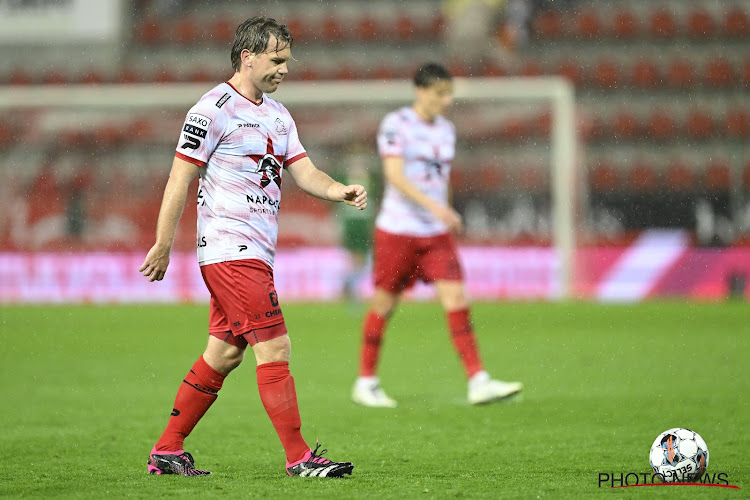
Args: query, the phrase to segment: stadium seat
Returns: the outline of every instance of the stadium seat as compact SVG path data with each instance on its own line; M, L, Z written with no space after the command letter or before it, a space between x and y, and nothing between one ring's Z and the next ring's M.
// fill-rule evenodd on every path
M216 81L215 76L210 73L205 67L199 67L190 72L187 76L187 81L198 83L206 83Z
M601 140L606 136L610 135L610 132L604 120L599 115L592 115L588 116L585 116L580 123L578 132L581 139L586 142L591 141L597 141Z
M676 160L667 167L666 172L666 186L673 191L688 191L695 188L695 176L692 170L684 163L678 160Z
M574 34L576 38L583 40L592 40L600 37L602 32L602 28L600 20L595 10L588 8L583 8L575 14L575 32Z
M615 140L632 139L636 138L640 133L640 126L638 121L632 113L628 111L623 111L618 113L614 118L614 122L612 126L612 130Z
M428 31L431 35L433 39L437 40L441 39L445 30L445 19L440 11L436 10L434 13L432 18L428 25Z
M746 191L750 191L750 162L744 167L743 172L743 186Z
M532 23L533 31L539 39L556 39L561 37L563 33L562 20L561 14L558 10L552 9L548 9L540 12L534 19Z
M747 58L744 62L741 69L741 83L746 87L750 87L750 58Z
M79 79L79 83L86 84L99 84L104 82L104 78L100 72L94 68L91 68L84 73Z
M518 142L525 139L529 136L529 128L528 123L521 119L513 116L512 118L506 119L499 129L501 139L511 142Z
M737 38L742 38L750 36L750 21L748 18L748 14L740 7L735 7L726 13L724 21L724 32L726 36Z
M544 74L541 64L535 60L528 60L523 62L518 71L518 75L526 77L536 77L540 76Z
M668 86L674 89L686 89L691 87L695 84L696 78L694 68L691 63L684 59L678 58L670 62L667 73L667 82Z
M173 72L171 68L165 66L157 69L151 76L151 80L155 83L173 83L178 81L177 75Z
M617 170L610 164L606 162L600 162L592 168L590 168L589 181L590 189L595 192L612 192L618 189L621 184Z
M135 32L135 38L140 44L147 45L151 45L159 43L162 37L162 30L160 22L156 19L147 18L142 20L137 24Z
M214 43L223 45L232 43L234 39L236 29L238 23L231 19L224 17L219 17L210 24L208 32L208 41Z
M650 35L659 39L669 39L675 37L677 30L676 23L672 13L665 9L658 9L653 12L650 18Z
M675 120L664 110L658 109L653 112L649 118L646 131L647 135L651 140L662 141L667 141L674 138L677 128Z
M627 179L626 183L630 189L639 192L644 192L655 191L660 187L659 178L654 167L648 163L642 160L640 160L631 168L627 175Z
M8 79L8 84L13 85L29 85L33 83L33 79L30 73L25 70L20 68L15 68L12 72Z
M124 67L120 72L116 79L118 83L125 84L140 83L144 80L141 73L137 72L134 68Z
M46 84L55 85L63 85L69 83L68 75L54 68L52 68L44 74L42 79L42 83Z
M594 72L592 82L592 86L602 89L613 89L618 87L620 82L620 68L613 62L609 60L602 60L597 62L594 68Z
M398 40L406 41L416 39L421 34L418 27L414 21L407 13L399 16L395 23L394 30L395 35Z
M731 184L731 178L729 166L725 161L718 159L712 161L709 164L703 176L703 187L709 191L725 191L729 189Z
M735 139L747 138L750 137L750 114L747 110L734 108L728 111L725 123L725 132L728 137Z
M631 83L634 87L644 89L652 89L660 85L662 80L660 73L653 61L644 59L639 59L634 65L632 69Z
M548 176L545 176L541 167L530 165L524 165L519 170L517 174L517 184L520 189L527 192L538 192L544 189L549 185Z
M638 22L633 12L629 10L620 10L615 13L612 29L613 37L624 40L631 40L635 38L638 32Z
M723 57L718 57L716 58L712 58L706 63L704 78L706 85L716 88L727 88L733 85L734 81L733 75L733 71L729 62Z
M501 188L507 181L506 175L501 166L493 163L485 163L479 167L476 178L471 181L471 189L475 189L481 192L495 192Z
M569 59L561 62L558 66L555 73L564 77L571 81L576 86L580 86L584 80L582 68L577 62L571 59Z
M323 41L330 43L333 42L339 42L343 38L342 34L343 32L342 28L340 24L336 18L332 16L326 16L324 20L323 20L321 33L322 35Z
M714 121L710 114L704 110L694 110L689 113L686 122L686 130L689 137L693 139L706 140L714 135Z
M507 76L508 73L506 69L496 61L490 61L482 65L482 76L487 77L498 77Z
M693 10L688 14L687 27L687 31L689 36L694 39L705 39L713 37L716 33L716 27L713 19L707 10L701 8Z
M359 19L356 24L356 38L361 41L373 41L379 38L379 29L377 21L371 16L365 15Z
M171 33L171 40L181 45L194 45L201 42L199 28L197 22L192 17L186 16L179 19L171 26L169 30Z

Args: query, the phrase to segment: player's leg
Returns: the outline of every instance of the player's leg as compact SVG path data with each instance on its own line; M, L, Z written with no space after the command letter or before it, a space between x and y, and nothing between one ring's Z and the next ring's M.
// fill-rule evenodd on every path
M491 379L488 373L484 370L481 360L474 330L470 317L469 303L466 297L463 281L454 280L437 280L435 283L441 303L445 311L452 342L461 360L468 379L468 399L470 403L477 404L500 400L514 395L522 391L522 384L518 382L508 382Z
M360 351L359 375L352 390L352 398L354 402L365 406L378 407L395 407L397 402L387 396L380 386L377 369L385 331L388 322L398 302L401 292L413 283L416 277L415 272L416 260L414 246L414 238L388 233L376 228L373 249L373 274L375 285L375 292L369 309L365 316L362 329L362 341Z
M193 365L185 377L178 390L168 424L150 454L148 464L149 472L159 474L206 475L210 472L195 469L192 455L183 451L183 443L217 398L226 376L241 363L244 357L246 342L241 338L237 339L229 333L225 338L231 343L212 335L209 339L205 351Z
M377 375L377 368L384 334L387 323L399 301L400 294L391 292L376 286L370 308L365 317L362 333L362 342L360 350L360 358L359 375L352 390L352 399L355 403L371 407L397 407L397 402L388 396L382 388Z

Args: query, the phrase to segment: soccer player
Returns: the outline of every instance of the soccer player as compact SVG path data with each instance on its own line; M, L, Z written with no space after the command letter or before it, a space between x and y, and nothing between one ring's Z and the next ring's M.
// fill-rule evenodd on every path
M427 62L415 74L416 97L413 104L390 113L381 122L377 140L384 171L385 189L380 211L375 221L374 250L374 297L364 321L359 373L352 392L353 401L364 406L377 407L395 407L397 403L386 394L380 385L376 370L385 329L402 293L418 279L435 284L445 314L453 344L461 359L468 381L468 400L472 405L508 398L522 390L522 383L493 380L483 368L470 318L469 306L464 290L462 272L458 259L453 235L462 232L462 217L448 204L450 165L454 156L456 139L454 125L442 115L452 101L453 88L451 74L441 65Z
M300 142L294 120L284 106L266 95L276 91L288 71L293 39L287 27L268 17L253 17L238 26L230 56L235 75L206 93L189 111L183 126L158 218L156 240L139 270L151 281L163 279L169 263L170 253L191 180L199 174L197 247L202 276L211 296L207 347L189 371L178 390L169 422L148 457L149 473L201 476L211 473L195 468L193 457L182 449L184 440L215 401L226 376L243 361L247 344L252 348L257 364L257 383L262 402L285 451L287 475L310 477L338 477L353 471L351 462L334 462L322 456L325 451L312 450L303 438L294 381L289 371L290 341L274 284L273 275L282 175L286 170L306 193L329 201L342 202L362 211L367 205L367 193L362 185L342 185L314 167Z

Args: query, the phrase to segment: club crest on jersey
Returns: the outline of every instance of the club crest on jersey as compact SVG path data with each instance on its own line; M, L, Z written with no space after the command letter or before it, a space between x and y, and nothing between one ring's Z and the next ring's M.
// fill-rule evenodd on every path
M280 118L276 118L275 123L277 133L281 135L286 135L287 131L285 125L281 119Z
M264 188L268 186L272 181L279 187L281 187L281 179L280 172L281 166L278 161L273 155L269 153L262 157L258 162L258 168L255 172L262 173L261 180L261 186Z

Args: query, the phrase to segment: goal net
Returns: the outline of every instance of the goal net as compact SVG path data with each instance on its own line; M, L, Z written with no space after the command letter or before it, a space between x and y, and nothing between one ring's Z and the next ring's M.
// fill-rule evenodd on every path
M202 300L206 297L195 262L195 209L189 203L182 218L168 279L159 287L149 286L134 272L152 242L156 218L182 120L189 108L211 87L203 84L140 84L118 85L0 87L0 151L0 192L7 205L0 227L0 301L75 301ZM557 77L532 78L455 78L455 101L447 116L456 124L458 140L451 178L454 204L464 217L467 233L459 240L470 296L481 299L516 298L564 298L573 296L576 217L582 194L575 171L576 142L573 87L565 80ZM285 82L273 97L282 102L294 116L303 144L317 167L340 179L355 163L371 174L375 188L369 190L377 205L380 166L375 145L376 130L384 114L413 101L413 87L409 80L353 81ZM340 213L335 206L301 194L290 178L283 186L276 277L278 289L286 299L331 299L340 295L342 279L353 263L342 247ZM428 289L417 287L411 296L430 296ZM366 294L369 284L361 283L360 289Z

